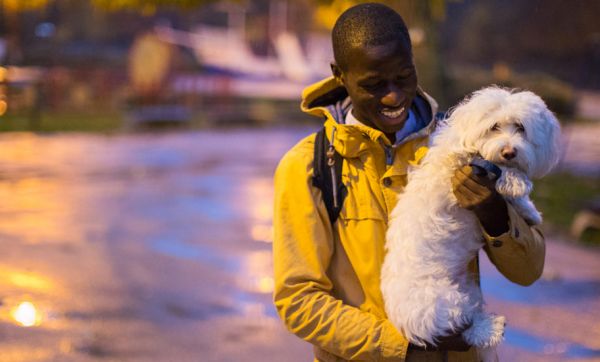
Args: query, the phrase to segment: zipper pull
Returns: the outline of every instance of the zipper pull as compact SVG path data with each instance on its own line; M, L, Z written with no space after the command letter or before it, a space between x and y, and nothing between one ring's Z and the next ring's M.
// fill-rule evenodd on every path
M395 149L391 146L384 145L384 149L386 156L386 165L393 165L394 150Z
M331 140L327 152L326 150L327 161L331 174L332 185L333 199L333 206L336 210L339 207L338 202L338 194L337 185L338 187L337 181L335 165L335 150L334 145L336 129L335 126L332 131Z

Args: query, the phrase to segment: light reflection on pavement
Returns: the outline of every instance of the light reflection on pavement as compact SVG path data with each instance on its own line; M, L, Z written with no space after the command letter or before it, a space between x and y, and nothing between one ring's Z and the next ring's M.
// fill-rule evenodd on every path
M3 252L0 256L0 334L0 361L81 361L101 359L125 361L222 361L307 360L311 349L286 332L277 318L271 302L273 283L271 254L272 176L277 161L290 146L311 130L294 131L260 130L108 136L74 135L35 136L28 134L0 135L0 216L0 240Z
M299 128L105 136L72 134L39 136L28 134L0 134L0 242L3 252L0 256L0 361L90 361L99 359L125 361L310 361L311 348L286 332L271 304L272 176L277 162L286 150L314 129ZM531 288L519 288L503 280L483 261L483 288L491 310L508 316L509 328L501 354L510 361L600 360L600 273L598 253L553 242L549 243L545 278Z

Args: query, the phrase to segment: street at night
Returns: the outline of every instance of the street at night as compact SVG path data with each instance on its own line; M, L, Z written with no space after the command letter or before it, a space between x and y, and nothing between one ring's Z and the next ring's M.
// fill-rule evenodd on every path
M287 332L278 318L270 300L273 285L271 252L272 176L279 159L290 146L317 128L309 128L241 129L181 133L102 135L65 134L43 135L20 133L0 136L0 213L1 257L0 352L2 361L310 361L312 348ZM548 234L547 259L543 278L528 289L509 283L482 257L483 289L490 310L508 316L508 330L500 352L506 361L600 361L600 250L580 247ZM567 153L564 164L580 169L598 167L598 162ZM590 140L589 147L598 147L598 140Z

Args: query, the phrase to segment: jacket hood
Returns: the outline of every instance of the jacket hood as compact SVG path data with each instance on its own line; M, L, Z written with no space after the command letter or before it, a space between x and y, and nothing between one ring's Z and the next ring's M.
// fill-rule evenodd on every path
M302 95L301 109L305 112L314 116L325 118L325 126L330 143L335 132L333 143L337 151L344 157L356 157L369 146L363 141L366 136L376 142L381 142L386 145L392 145L384 133L376 129L363 125L344 125L346 114L350 107L351 103L346 89L331 76L305 88ZM420 120L428 126L402 140L403 144L413 139L427 136L433 132L436 124L435 117L438 107L436 101L419 87L417 91L417 96L413 102L411 109Z

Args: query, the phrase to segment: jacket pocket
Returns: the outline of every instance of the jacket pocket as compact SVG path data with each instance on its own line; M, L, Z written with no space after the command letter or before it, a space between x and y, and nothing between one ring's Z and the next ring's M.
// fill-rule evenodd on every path
M378 200L376 196L374 188L378 187L362 180L362 182L345 182L347 189L347 194L340 214L340 218L345 221L356 220L373 220L384 221L387 219L384 211L382 208L383 200Z
M382 207L386 207L380 183L377 177L377 172L373 167L374 162L367 159L372 157L358 157L356 158L345 159L343 165L341 179L346 188L347 193L343 203L340 215L340 219L345 222L363 220L372 220L385 221L387 218Z

